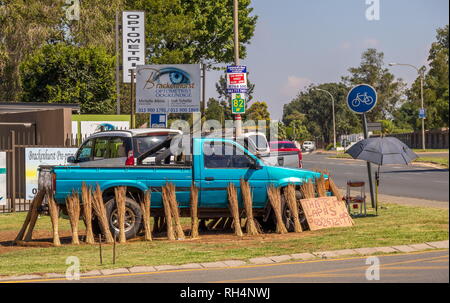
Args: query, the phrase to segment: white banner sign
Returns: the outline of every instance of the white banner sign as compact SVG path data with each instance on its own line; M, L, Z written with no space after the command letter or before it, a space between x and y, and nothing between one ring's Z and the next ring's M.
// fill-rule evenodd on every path
M97 132L104 131L116 130L129 129L130 125L129 121L81 121L80 124L81 131L81 135L83 138Z
M122 26L123 40L122 44L123 54L123 83L131 83L131 74L130 69L135 69L139 65L145 65L145 12L138 12L124 11L122 14Z
M6 183L6 152L0 152L0 206L6 205L7 200Z
M38 186L38 170L37 170L40 165L67 165L66 159L70 156L75 155L77 148L25 148L25 165L26 187L26 199L32 200L37 192Z
M176 64L174 65L146 65L137 67L136 80L136 113L191 113L200 111L200 64Z

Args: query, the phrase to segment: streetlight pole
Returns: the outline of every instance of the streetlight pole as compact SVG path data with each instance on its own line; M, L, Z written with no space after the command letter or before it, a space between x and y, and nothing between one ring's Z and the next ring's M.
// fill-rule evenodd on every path
M333 142L334 150L337 151L336 140L336 130L335 115L335 111L334 98L332 94L328 91L323 89L317 88L314 89L320 91L321 91L326 93L330 95L332 100L332 108L333 126Z
M424 111L424 99L423 90L424 74L423 70L421 70L417 67L411 64L391 63L389 63L389 66L397 66L395 65L402 66L408 66L413 68L416 70L420 77L421 100L421 110ZM422 149L425 150L425 127L424 123L425 117L423 117L421 118L422 122Z

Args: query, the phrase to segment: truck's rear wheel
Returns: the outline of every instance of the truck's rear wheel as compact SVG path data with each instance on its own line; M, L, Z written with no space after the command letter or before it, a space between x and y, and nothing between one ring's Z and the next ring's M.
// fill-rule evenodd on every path
M139 204L131 198L126 197L125 206L125 235L127 239L135 238L142 226L142 213ZM118 216L116 203L115 198L111 198L105 205L109 227L113 235L119 233Z

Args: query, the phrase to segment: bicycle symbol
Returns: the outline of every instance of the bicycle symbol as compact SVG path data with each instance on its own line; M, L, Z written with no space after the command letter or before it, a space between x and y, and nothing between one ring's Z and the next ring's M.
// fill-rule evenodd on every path
M367 95L367 92L366 92L363 94L358 93L355 99L352 100L352 106L354 107L358 107L363 103L367 105L371 105L374 101L372 97Z

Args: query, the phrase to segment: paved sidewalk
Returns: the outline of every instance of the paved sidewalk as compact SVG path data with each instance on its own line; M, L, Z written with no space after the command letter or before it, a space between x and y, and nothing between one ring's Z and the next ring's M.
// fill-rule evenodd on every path
M304 260L323 259L340 258L346 256L355 256L394 253L406 253L423 251L428 250L445 249L449 249L449 239L444 241L430 242L414 244L383 247L371 247L351 249L347 249L330 251L306 252L287 255L263 257L252 258L246 261L240 260L230 260L202 263L193 263L181 265L138 266L127 268L122 268L95 270L81 274L81 276L110 276L127 273L145 273L159 271L166 271L209 268L233 268L241 266L248 266L262 264L282 263L297 260ZM0 277L0 283L8 282L44 279L49 280L53 279L60 280L65 275L53 273L49 273L41 275L31 274L18 276Z

